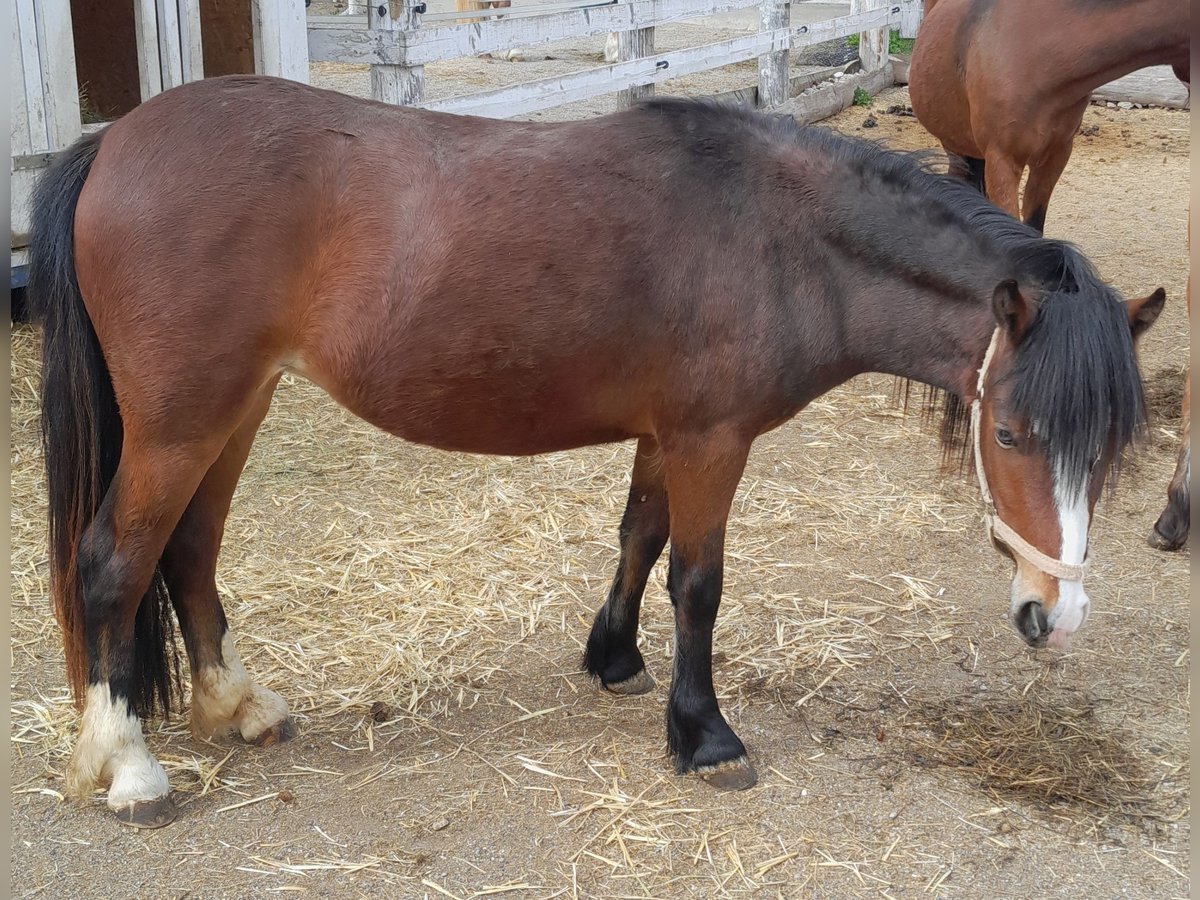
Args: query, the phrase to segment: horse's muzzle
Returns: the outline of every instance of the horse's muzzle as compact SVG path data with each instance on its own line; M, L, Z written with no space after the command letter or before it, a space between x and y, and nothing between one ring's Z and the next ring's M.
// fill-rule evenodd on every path
M1031 600L1024 603L1017 612L1014 618L1014 623L1018 632L1029 645L1036 648L1045 646L1049 631L1048 621L1042 605L1038 600Z

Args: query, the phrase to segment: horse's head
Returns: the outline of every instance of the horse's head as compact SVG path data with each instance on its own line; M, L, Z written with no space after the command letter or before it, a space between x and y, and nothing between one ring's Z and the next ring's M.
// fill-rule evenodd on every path
M1093 510L1110 469L1115 467L1145 419L1142 387L1134 352L1135 340L1158 318L1166 296L1161 288L1147 297L1123 302L1102 283L1069 292L1034 292L1008 280L997 288L992 301L997 327L979 376L976 399L972 406L973 449L994 545L1016 563L1010 594L1012 622L1029 645L1064 647L1088 616L1089 600L1082 583L1088 560L1088 538Z

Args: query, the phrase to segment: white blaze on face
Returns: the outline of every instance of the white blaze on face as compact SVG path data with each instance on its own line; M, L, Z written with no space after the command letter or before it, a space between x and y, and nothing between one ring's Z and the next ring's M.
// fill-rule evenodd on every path
M1060 472L1055 475L1055 498L1062 538L1060 558L1063 562L1072 565L1082 564L1086 556L1088 540L1089 516L1086 480L1077 491L1068 492L1063 486L1066 479L1062 478ZM1058 578L1059 588L1058 599L1049 617L1048 623L1052 630L1051 643L1065 646L1065 639L1083 624L1089 612L1090 602L1081 582Z

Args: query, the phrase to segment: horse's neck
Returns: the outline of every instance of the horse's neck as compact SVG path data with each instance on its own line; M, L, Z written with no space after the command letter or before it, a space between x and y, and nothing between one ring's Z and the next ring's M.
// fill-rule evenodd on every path
M874 327L862 355L863 370L889 374L949 391L965 398L971 397L975 388L976 371L994 327L992 316L982 297L990 297L995 285L980 281L979 296L968 303L935 289L896 285L894 293L875 296L874 301L889 314L890 320L882 328Z
M850 349L862 371L891 374L969 397L975 389L975 373L995 324L990 302L997 284L1016 274L1006 261L1008 253L965 235L949 233L955 226L908 221L903 241L885 241L882 235L872 235L873 221L864 215L857 226L861 236L874 245L872 254L863 253L851 240L836 269L854 268L853 288L846 297L844 331L849 337ZM880 211L879 222L905 220Z
M1150 65L1174 65L1187 62L1190 44L1187 19L1180 20L1176 0L1137 0L1131 3L1102 6L1088 13L1090 26L1098 33L1106 35L1106 41L1092 53L1083 55L1078 60L1079 70L1077 77L1080 82L1086 82L1089 90Z

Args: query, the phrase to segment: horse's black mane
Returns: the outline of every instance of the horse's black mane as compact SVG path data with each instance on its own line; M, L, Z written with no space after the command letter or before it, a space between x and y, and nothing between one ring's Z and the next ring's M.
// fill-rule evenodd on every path
M799 125L791 116L762 114L745 106L709 100L658 98L642 102L637 109L670 126L693 153L735 163L741 151L766 142L787 142L842 163L856 177L918 198L922 208L974 238L982 251L1002 254L1010 273L1037 303L1037 313L1019 346L1010 372L1012 403L1044 441L1061 486L1072 491L1087 483L1093 462L1106 442L1112 442L1114 468L1145 422L1144 397L1127 315L1119 294L1103 280L1078 248L1066 241L1047 238L999 209L965 181L938 172L946 157L932 151L891 151L872 141L844 136L828 128ZM933 389L926 391L924 405L927 416L940 410L942 442L948 457L970 460L965 452L970 410L958 396ZM881 244L879 234L873 234L863 250ZM885 252L903 255L903 247L891 246ZM907 398L908 385L902 384L899 392Z

